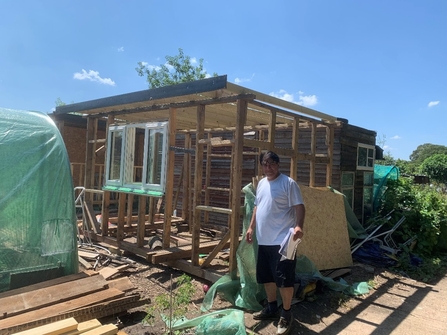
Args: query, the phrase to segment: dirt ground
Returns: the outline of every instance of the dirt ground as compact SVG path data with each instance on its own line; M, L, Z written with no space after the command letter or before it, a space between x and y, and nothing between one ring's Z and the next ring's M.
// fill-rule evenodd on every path
M366 282L373 286L368 294L352 297L329 289L319 284L313 295L309 296L303 301L296 303L293 307L293 312L295 319L291 334L348 334L363 333L361 324L352 332L342 332L345 328L355 323L355 319L358 315L354 310L360 310L364 312L366 307L380 300L380 306L396 306L396 294L387 294L392 290L396 290L400 299L411 296L420 291L426 289L429 285L411 280L403 277L386 269L373 267L357 263L342 277L349 285L358 282ZM149 264L140 259L136 259L136 265L124 273L138 289L143 298L148 298L153 302L158 295L168 293L171 283L171 274L174 282L183 272L166 266ZM147 306L142 306L131 310L125 315L121 315L115 320L124 332L130 335L157 335L166 333L165 323L158 319L153 327L142 323ZM276 321L254 321L251 312L244 311L245 323L247 334L276 334ZM192 282L195 288L194 296L190 303L186 317L190 319L201 315L200 308L204 295L203 284L211 284L199 278L192 277ZM217 296L214 301L212 311L234 307L231 304ZM180 334L194 334L194 329L184 331ZM380 331L376 334L392 333ZM381 319L380 315L373 319ZM379 309L378 314L383 313Z

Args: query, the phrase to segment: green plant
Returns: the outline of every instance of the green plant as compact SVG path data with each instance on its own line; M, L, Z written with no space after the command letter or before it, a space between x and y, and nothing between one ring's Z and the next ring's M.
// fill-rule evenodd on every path
M190 277L184 273L177 280L175 288L173 286L171 274L171 285L169 293L162 294L156 297L153 305L149 306L146 310L146 315L142 322L150 325L154 325L157 315L166 323L166 330L165 334L174 334L172 328L176 322L183 319L187 313L189 304L195 292L195 288ZM178 330L175 334L181 334Z

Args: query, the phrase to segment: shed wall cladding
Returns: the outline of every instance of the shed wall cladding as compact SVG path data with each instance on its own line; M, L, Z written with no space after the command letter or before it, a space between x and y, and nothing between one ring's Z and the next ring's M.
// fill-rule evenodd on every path
M341 146L341 163L340 167L341 171L348 171L355 172L354 193L354 206L353 210L357 217L361 220L363 219L363 200L364 170L357 170L357 149L359 143L375 146L376 136L376 132L368 130L345 123L342 124L341 132L339 137Z

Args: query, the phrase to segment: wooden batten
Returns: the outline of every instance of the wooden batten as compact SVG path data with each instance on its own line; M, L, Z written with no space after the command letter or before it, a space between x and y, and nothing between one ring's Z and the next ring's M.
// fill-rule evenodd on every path
M297 179L298 154L299 131L299 121L298 119L294 119L293 125L292 136L292 146L293 154L291 155L290 170L290 177L296 181Z
M311 125L312 132L311 135L311 148L310 169L309 186L314 187L315 185L315 168L316 160L315 162L316 150L316 126L315 122L312 122Z

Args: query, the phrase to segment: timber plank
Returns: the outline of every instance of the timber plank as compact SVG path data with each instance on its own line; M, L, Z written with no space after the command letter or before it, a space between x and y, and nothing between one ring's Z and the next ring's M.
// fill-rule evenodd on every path
M106 279L107 279L120 272L125 269L129 268L129 264L125 264L114 268L110 267L106 267L100 270L99 273Z
M38 322L36 321L47 319L54 316L62 315L67 312L73 311L73 310L102 302L124 296L124 292L113 288L110 288L105 290L93 293L64 302L59 303L17 315L0 320L0 330L4 330L12 328L16 328L20 326L25 325L31 322Z
M162 263L168 261L177 260L179 259L191 257L192 251L192 245L187 245L189 246L184 246L171 248L158 251L151 255L152 263L157 264ZM209 253L222 241L218 241L213 241L209 242L201 243L198 249L198 253ZM221 248L228 248L231 242L226 242Z
M107 282L109 286L109 288L113 288L126 292L133 290L135 288L134 286L128 277L122 277L120 278L108 281Z
M13 335L37 335L35 334L44 335L56 335L65 334L70 331L76 330L78 326L78 322L73 318L70 318L62 320L46 325L45 325L16 333Z
M94 319L90 320L78 323L77 329L63 334L64 335L76 335L81 334L87 331L100 327L102 325L97 319Z
M11 296L0 299L0 315L12 316L39 308L71 299L96 291L103 290L107 285L106 280L100 276L95 276L77 280L75 283L71 282L64 283L44 288L22 293L14 296Z
M118 331L118 327L112 324L107 324L83 333L85 335L113 335L117 333Z
M79 273L65 276L46 281L16 289L11 290L0 293L0 299L6 297L15 295L34 290L38 289L52 286L67 282L73 281L79 279L93 276L99 273L92 271L84 271Z

